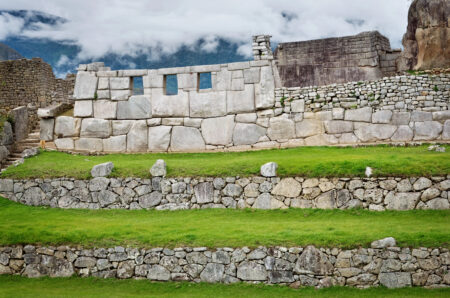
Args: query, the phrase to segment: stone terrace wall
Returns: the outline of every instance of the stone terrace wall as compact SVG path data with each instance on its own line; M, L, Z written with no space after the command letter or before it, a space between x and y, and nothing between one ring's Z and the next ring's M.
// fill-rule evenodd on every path
M0 274L15 274L33 278L45 276L55 277L90 276L105 278L144 278L154 281L185 281L219 283L249 282L292 285L292 287L307 286L329 287L335 285L358 287L366 287L382 285L391 288L415 286L436 287L444 287L450 285L450 255L447 248L425 248L415 249L395 247L360 248L348 250L338 248L292 247L225 248L209 249L205 247L161 248L144 249L119 247L90 249L80 247L76 248L67 246L51 247L26 245L20 246L0 247Z
M128 178L124 179L99 177L91 180L78 180L65 178L26 180L0 180L0 194L14 201L33 206L47 206L60 208L111 209L146 209L169 210L209 208L245 208L268 209L301 208L339 209L358 208L380 211L387 210L436 209L450 209L450 176L446 177L420 178L371 178L363 179L357 178L311 179L299 178L266 178L262 177L242 178L160 178L144 179Z
M305 86L324 85L354 81L374 80L397 72L396 60L400 55L400 50L391 50L389 40L385 37L376 31L371 32L366 32L353 36L296 42L280 43L275 52L275 57L283 86L288 87Z
M58 150L121 152L232 150L248 150L252 149L344 144L382 143L420 141L450 141L450 74L392 77L374 81L358 82L317 87L274 88L273 70L268 59L234 64L157 70L103 71L80 71L79 77L87 77L91 84L87 97L97 94L98 99L77 100L75 106L75 117L61 117L46 119L41 123L41 133L48 140L54 139ZM178 80L179 94L174 96L163 95L164 73L179 72ZM187 71L205 71L212 70L213 90L196 91L197 73L183 73ZM131 96L130 81L132 76L144 73L145 96ZM243 83L244 90L232 90L237 81ZM89 84L81 79L79 88L88 88ZM191 78L188 89L185 78ZM125 93L121 100L115 96ZM111 99L100 99L110 95ZM214 91L222 87L224 91Z
M74 78L70 76L65 80L55 78L51 66L43 61L39 58L34 58L30 60L26 59L4 61L0 61L0 111L8 112L17 107L22 106L27 106L30 117L29 127L32 128L36 126L38 120L36 114L37 108L47 107L52 104L62 102L70 102L74 84Z

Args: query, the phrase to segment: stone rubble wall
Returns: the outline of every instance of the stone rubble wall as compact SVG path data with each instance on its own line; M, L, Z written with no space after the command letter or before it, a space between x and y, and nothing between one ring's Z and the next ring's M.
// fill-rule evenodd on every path
M43 276L58 277L66 277L73 276L128 279L132 278L147 279L153 281L183 281L217 283L225 283L248 282L289 285L293 287L306 286L328 287L334 285L358 287L363 288L382 285L391 288L417 286L433 288L450 286L450 254L447 248L402 248L398 247L378 248L361 248L346 250L338 248L294 247L223 248L209 249L205 247L163 248L144 249L119 247L109 248L77 248L66 246L52 247L27 245L21 246L0 247L0 274L14 274L34 278Z
M167 178L155 177L150 179L130 178L111 178L99 177L88 180L78 180L66 178L23 180L0 179L0 195L23 204L35 206L48 206L58 208L109 209L145 209L168 210L211 208L245 208L268 209L303 208L338 209L360 208L377 211L390 210L434 209L450 209L450 175L446 177L394 178L390 177L382 178L313 178L307 179L299 177L291 178L267 178L261 177L241 178L237 177L217 178Z
M59 102L70 102L75 82L74 77L68 76L65 80L55 78L51 66L38 57L31 59L24 59L4 61L0 61L0 112L6 113L20 106L26 106L30 117L28 126L30 130L38 125L38 119L36 113L37 109L46 107Z
M269 59L248 62L152 70L129 70L109 71L100 63L81 66L77 79L74 117L63 116L41 119L41 137L47 141L53 140L59 150L99 152L180 152L218 150L244 150L303 146L424 141L450 141L450 74L393 77L380 80L318 87L294 88L275 88L274 70ZM178 73L178 95L163 95L164 74ZM198 73L211 70L213 89L197 90ZM133 76L143 76L145 95L132 95L131 84Z
M370 31L351 36L294 42L279 43L275 51L275 58L277 62L277 66L283 86L288 87L323 85L356 81L374 80L397 73L396 59L401 55L401 50L392 50L388 39L376 31Z

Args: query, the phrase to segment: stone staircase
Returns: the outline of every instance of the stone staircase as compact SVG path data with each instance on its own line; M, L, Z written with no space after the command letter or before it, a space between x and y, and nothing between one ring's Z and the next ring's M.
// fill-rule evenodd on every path
M6 160L1 166L0 170L6 169L8 167L18 160L22 159L23 158L22 153L27 149L38 148L40 143L40 135L39 130L34 130L33 132L29 134L27 138L22 140L15 143L13 148Z

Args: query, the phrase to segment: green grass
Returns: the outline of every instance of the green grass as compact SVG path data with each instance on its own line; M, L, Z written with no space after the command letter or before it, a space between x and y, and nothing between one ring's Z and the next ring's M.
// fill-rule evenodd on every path
M317 290L313 288L292 289L286 286L265 285L261 284L255 285L242 283L227 285L221 284L158 282L150 282L146 280L127 280L80 278L48 278L32 279L16 276L0 276L0 297L115 297L271 297L353 297L357 298L364 297L449 297L450 289L436 289L432 290L420 288L389 289L382 287L361 290L347 287L336 287Z
M26 206L0 198L0 245L19 244L78 244L86 246L109 247L116 245L126 245L144 247L163 247L198 246L216 247L267 246L304 246L310 244L327 247L344 247L367 246L374 240L390 236L395 237L401 246L447 247L450 242L450 210L432 211L422 210L398 212L393 211L379 212L372 212L364 210L314 210L310 209L266 210L225 210L215 209L172 211L122 210L68 210Z
M35 178L70 177L85 179L90 177L90 170L94 165L112 160L115 166L112 176L121 177L150 177L149 170L156 159L164 159L168 166L168 176L172 177L177 176L249 176L258 174L261 164L272 161L279 163L279 176L339 177L363 176L367 166L373 167L375 176L420 176L445 175L450 173L450 146L446 145L446 153L428 151L427 146L409 147L374 146L353 148L347 147L304 147L285 149L245 152L215 153L145 154L116 154L97 156L72 155L59 152L43 152L37 156L27 159L23 165L9 169L1 174L1 178Z

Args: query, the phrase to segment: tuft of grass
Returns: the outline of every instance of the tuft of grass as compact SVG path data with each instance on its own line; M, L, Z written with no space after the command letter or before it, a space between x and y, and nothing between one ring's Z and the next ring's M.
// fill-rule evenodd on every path
M146 280L127 280L88 278L28 278L17 276L0 276L0 296L5 297L124 297L271 297L343 297L347 298L376 297L449 297L450 289L435 289L413 288L391 289L380 287L361 289L346 287L334 287L322 289L316 289L312 287L293 289L286 286L258 284L250 284L240 283L227 285L221 284L194 283L180 282L150 282Z
M145 247L173 247L196 246L218 247L267 246L305 246L310 244L323 247L337 247L352 248L360 246L368 247L372 241L391 236L397 239L398 245L405 246L448 247L449 242L450 218L450 210L432 211L428 210L371 212L366 210L329 210L307 209L269 210L254 210L210 209L177 211L133 210L94 210L62 209L26 206L0 197L0 245L27 244L59 245L66 244L81 245L89 247L109 247L117 245Z
M94 165L110 161L114 163L114 170L111 177L150 177L149 170L157 159L165 159L168 169L168 177L229 176L247 176L258 175L262 164L269 162L277 162L279 166L278 173L279 177L293 176L316 177L364 177L364 173L367 166L374 168L374 176L398 176L402 177L417 176L442 176L450 173L450 146L443 145L446 149L446 153L428 151L426 145L414 147L396 147L382 145L355 148L347 147L300 147L296 148L241 152L189 153L179 153L113 154L98 156L73 155L68 153L44 151L39 155L26 159L25 163L16 167L9 168L1 174L0 178L13 178L17 179L36 178L69 177L84 179L90 178L90 170Z

